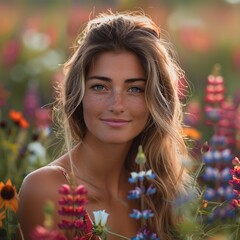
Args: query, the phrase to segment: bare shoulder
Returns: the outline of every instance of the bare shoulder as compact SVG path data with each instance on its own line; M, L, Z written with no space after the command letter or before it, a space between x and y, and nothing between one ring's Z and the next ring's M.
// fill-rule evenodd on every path
M21 186L20 190L20 194L24 192L28 192L32 193L33 192L37 194L41 195L45 192L51 192L51 188L54 188L62 184L67 181L66 180L59 167L57 166L46 166L41 168L34 171L25 177Z
M38 225L42 225L44 220L44 216L43 207L47 201L52 201L56 207L59 196L58 190L62 184L67 183L66 179L57 166L45 166L31 173L25 177L21 186L19 193L19 205L18 216L22 230L24 234L25 239L30 239L30 235L34 228Z

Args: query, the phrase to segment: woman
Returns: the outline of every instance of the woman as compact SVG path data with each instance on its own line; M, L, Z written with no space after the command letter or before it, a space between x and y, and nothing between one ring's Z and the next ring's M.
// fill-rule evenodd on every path
M134 187L127 181L131 171L138 171L139 167L135 162L138 146L142 145L147 161L144 168L151 169L155 174L154 185L158 192L144 202L145 206L151 208L155 216L147 222L153 232L156 232L160 239L173 239L171 233L174 228L176 217L173 212L173 203L175 199L183 194L189 179L181 159L187 156L187 151L182 134L182 110L178 95L178 80L182 75L182 71L171 56L167 42L162 39L160 30L151 19L139 13L109 13L99 15L96 19L90 20L82 33L78 36L76 50L65 66L66 77L61 87L57 111L62 111L61 123L64 127L67 153L47 166L37 170L26 177L20 191L20 204L19 217L25 239L29 239L30 234L36 225L41 224L44 218L42 210L45 200L52 200L57 205L59 197L57 190L63 183L67 183L68 176L73 175L77 184L83 184L88 192L88 203L85 209L92 220L94 210L105 209L109 214L107 225L110 230L130 238L134 236L139 228L139 222L128 217L131 210L139 207L139 201L129 201L126 194ZM61 221L61 217L55 214L55 224ZM118 238L109 234L108 239L112 240Z

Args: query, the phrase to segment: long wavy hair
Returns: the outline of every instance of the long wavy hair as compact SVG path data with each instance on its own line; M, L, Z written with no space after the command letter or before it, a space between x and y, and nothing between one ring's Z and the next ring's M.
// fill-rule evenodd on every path
M138 167L134 161L139 145L142 145L147 161L144 168L149 169L150 167L157 176L153 183L157 189L157 193L152 196L145 199L145 207L153 209L154 217L148 223L161 239L173 239L171 232L175 225L177 220L173 212L173 202L177 198L185 191L190 179L184 166L182 159L187 156L187 150L182 133L182 106L179 99L178 88L178 81L184 73L177 63L171 50L171 45L162 36L159 27L148 17L144 13L134 12L115 13L109 12L100 15L92 20L89 21L83 30L76 39L75 50L70 59L65 63L64 68L66 76L62 86L62 91L59 98L59 103L63 110L63 118L66 135L66 142L70 150L72 145L83 140L86 132L86 127L83 116L82 101L85 90L85 80L92 62L95 56L100 53L108 51L116 51L127 50L137 55L140 60L146 75L145 101L150 112L150 116L145 128L141 134L134 139L131 147L125 161L126 168L131 171L139 171Z

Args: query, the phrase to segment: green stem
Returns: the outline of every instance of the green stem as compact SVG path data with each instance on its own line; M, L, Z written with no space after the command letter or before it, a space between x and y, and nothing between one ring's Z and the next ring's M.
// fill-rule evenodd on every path
M24 238L23 234L20 223L18 223L18 229L22 240L24 240Z
M239 239L239 235L238 237L239 233L240 224L239 223L236 231L236 239L235 237L236 240Z
M142 193L140 199L140 203L141 211L145 210L144 209L144 200L143 195ZM144 221L145 221L142 217L141 220L141 227L145 226L144 225ZM143 181L140 181L140 188L142 191L143 187ZM144 165L140 164L140 172L143 171L143 166Z
M8 210L6 210L6 224L7 238L9 240L11 240L11 236L9 230L9 217Z
M119 234L112 232L108 230L105 230L107 231L105 232L118 237L126 240L130 240L130 238L125 237Z

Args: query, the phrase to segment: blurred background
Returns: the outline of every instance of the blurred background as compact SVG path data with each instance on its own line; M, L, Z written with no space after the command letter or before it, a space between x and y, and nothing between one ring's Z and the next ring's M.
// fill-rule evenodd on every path
M220 68L218 72L224 79L224 95L226 99L233 99L239 103L240 73L240 0L128 0L25 0L21 1L1 0L0 7L0 106L23 111L27 120L41 126L50 124L48 104L54 102L54 87L62 78L61 65L68 59L73 42L82 25L102 11L109 9L113 11L136 10L144 10L162 29L162 34L170 40L178 54L179 62L186 74L186 80L190 83L188 104L192 103L190 109L195 115L196 128L208 138L206 127L203 122L206 88L208 75L213 73L214 66L219 63Z
M183 130L184 135L188 137L192 153L204 169L199 179L202 184L207 186L204 196L204 200L222 203L234 199L233 206L239 208L238 201L228 181L233 178L230 172L233 157L240 155L240 0L69 0L0 0L0 164L0 180L12 179L18 189L24 176L35 169L51 161L59 155L62 139L61 135L51 134L59 128L52 124L51 113L55 86L63 79L62 65L68 58L72 51L72 45L83 24L101 12L107 11L142 10L148 15L161 27L163 36L169 39L177 53L179 63L185 72L185 78L180 80L182 93L181 97L185 105L185 111L184 122L186 126ZM235 213L228 205L218 209L206 219L207 223L214 223L221 229L215 219L235 222ZM239 239L238 228L235 239Z

